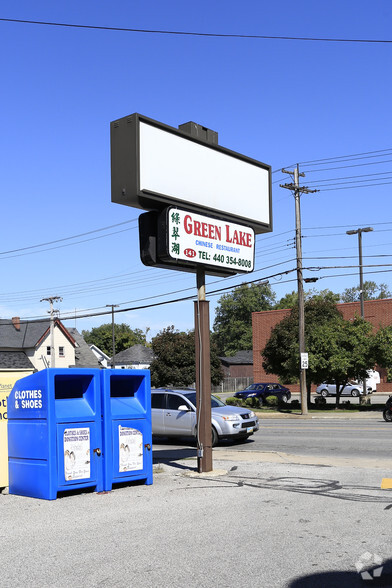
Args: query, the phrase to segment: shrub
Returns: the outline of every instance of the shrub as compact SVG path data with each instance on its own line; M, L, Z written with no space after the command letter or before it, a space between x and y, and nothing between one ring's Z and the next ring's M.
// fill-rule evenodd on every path
M317 406L326 405L327 401L326 402L326 398L322 397L315 397L314 401Z
M245 399L243 405L247 407L254 408L260 408L260 403L258 398L256 397L249 397Z
M226 399L226 403L227 405L238 406L242 406L242 400L234 397L230 397Z
M274 407L275 407L279 405L279 399L275 396L269 396L265 399L265 403L267 406Z

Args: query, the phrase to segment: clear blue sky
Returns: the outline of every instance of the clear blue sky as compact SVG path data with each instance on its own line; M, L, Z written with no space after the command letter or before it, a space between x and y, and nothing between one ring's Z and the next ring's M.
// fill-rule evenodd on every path
M340 292L358 284L357 237L345 235L348 229L373 225L374 231L363 236L365 266L365 278L387 283L392 290L392 208L391 203L392 169L391 87L392 43L368 43L208 37L80 29L0 21L0 42L2 86L0 116L1 266L0 317L45 317L49 305L39 301L47 296L61 295L60 316L105 310L106 304L117 304L123 309L196 293L194 275L144 267L139 260L137 224L138 210L110 203L110 121L137 112L173 126L192 120L218 132L221 145L272 165L274 232L257 238L256 270L248 279L261 279L294 268L294 204L292 194L278 185L290 180L278 170L300 163L303 184L322 191L301 197L304 267L322 267L303 274L321 278L315 286ZM0 18L140 29L230 34L349 39L391 40L392 8L391 0L336 0L326 3L310 1L223 1L143 0L107 2L65 2L2 0ZM193 302L188 302L120 313L115 320L143 329L150 328L150 336L170 323L181 329L193 328ZM296 288L295 271L269 278L278 298ZM64 324L83 330L110 321L110 315L87 319L67 320ZM209 278L209 290L241 283L246 277L223 280ZM211 296L211 325L218 296Z

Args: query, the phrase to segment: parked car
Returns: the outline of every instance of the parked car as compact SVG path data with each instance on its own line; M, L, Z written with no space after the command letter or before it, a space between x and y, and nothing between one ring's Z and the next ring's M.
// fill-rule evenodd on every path
M343 389L340 396L348 396L357 397L363 395L363 383L357 383L349 382ZM325 382L316 387L316 393L324 397L331 396L336 396L336 385L332 383ZM367 394L372 394L372 388L370 385L367 389Z
M173 437L188 436L196 437L196 390L177 390L162 388L160 389L153 389L151 394L152 398L151 404L152 408L152 435ZM253 411L235 406L229 406L216 397L212 395L211 400L212 426L212 446L216 445L221 438L244 440L260 428L258 419Z
M287 402L291 397L291 393L289 389L277 383L255 383L250 385L242 391L239 391L234 394L234 397L244 399L251 397L255 397L259 400L260 404L263 404L268 396L276 396L279 400L283 402Z

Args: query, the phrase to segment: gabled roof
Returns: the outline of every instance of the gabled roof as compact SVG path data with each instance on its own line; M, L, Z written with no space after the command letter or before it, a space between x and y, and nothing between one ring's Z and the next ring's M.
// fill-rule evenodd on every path
M8 319L0 319L0 349L28 349L35 348L45 337L50 331L50 320L36 321L15 321ZM68 331L64 326L59 319L55 319L55 326L59 328L75 347L75 341ZM16 328L15 324L20 327Z
M23 351L0 351L0 369L15 370L35 370L33 365L27 356Z
M129 348L118 353L114 356L114 360L115 364L150 364L154 358L154 354L151 348L146 347L140 344L138 344Z
M228 365L253 365L253 350L242 350L237 352L235 356L229 357L219 357L223 364L224 363Z
M84 339L82 335L78 332L76 328L69 328L68 331L74 340L77 344L77 347L75 349L75 367L82 368L80 367L91 368L98 368L102 367L98 360L96 356L91 350L89 346Z

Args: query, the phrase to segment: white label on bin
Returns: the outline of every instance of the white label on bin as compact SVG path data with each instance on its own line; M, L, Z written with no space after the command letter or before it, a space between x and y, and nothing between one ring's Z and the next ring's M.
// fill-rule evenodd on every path
M143 469L143 434L138 430L133 428L123 427L119 424L119 472L123 472Z
M90 428L76 428L72 429L64 429L64 467L65 481L90 478Z

